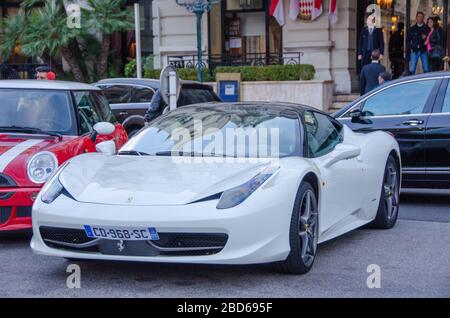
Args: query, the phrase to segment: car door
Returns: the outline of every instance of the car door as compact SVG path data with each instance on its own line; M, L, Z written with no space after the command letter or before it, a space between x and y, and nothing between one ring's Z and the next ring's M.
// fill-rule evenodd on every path
M330 117L321 113L313 111L306 111L303 116L304 123L306 131L307 157L311 158L321 170L321 178L324 183L322 193L320 223L321 234L326 231L339 222L359 210L361 206L361 196L353 195L359 193L363 187L365 181L362 166L362 162L357 158L341 161L328 168L322 168L324 160L334 155L335 149L337 145L343 143L343 128Z
M443 81L432 113L428 121L426 129L425 154L426 166L426 182L423 186L437 186L446 188L450 188L450 87L449 83L450 81L447 77Z
M441 81L438 77L426 79L413 80L406 82L395 83L369 96L347 112L340 121L351 127L354 131L366 133L378 130L382 130L390 133L395 137L399 144L402 158L404 181L416 181L423 180L425 175L425 129L427 125ZM356 108L360 109L362 114L362 118L350 118L349 113Z
M98 86L103 90L106 99L107 99L114 114L119 123L123 123L126 118L130 116L130 105L132 97L133 91L133 86L129 85L117 84L103 84Z

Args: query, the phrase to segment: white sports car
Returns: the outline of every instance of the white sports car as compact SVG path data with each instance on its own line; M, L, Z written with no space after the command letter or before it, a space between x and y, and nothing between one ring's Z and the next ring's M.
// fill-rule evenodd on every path
M39 254L75 259L222 264L242 264L275 263L282 272L297 274L306 273L311 269L316 255L317 245L367 224L377 228L389 229L395 225L398 216L401 163L398 144L392 136L383 132L357 134L327 115L311 108L292 104L259 103L241 104L206 104L183 107L158 118L125 145L117 155L85 154L69 160L42 189L33 208L33 230L32 249Z

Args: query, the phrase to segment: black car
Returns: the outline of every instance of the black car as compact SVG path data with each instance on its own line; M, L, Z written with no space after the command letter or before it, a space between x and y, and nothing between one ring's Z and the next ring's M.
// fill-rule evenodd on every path
M117 119L125 128L130 137L137 133L145 124L146 120L150 120L162 114L167 106L159 96L159 88L160 84L159 80L128 78L117 78L113 79L106 79L94 84L102 89L110 104L112 110ZM193 104L209 102L219 102L221 101L210 85L203 84L196 82L182 81L180 96L177 103L178 107Z
M390 82L361 97L349 105L333 114L334 117L357 132L365 133L377 130L383 130L392 133L399 143L402 157L403 171L403 186L413 188L450 188L450 87L449 83L450 72L437 72L408 77Z

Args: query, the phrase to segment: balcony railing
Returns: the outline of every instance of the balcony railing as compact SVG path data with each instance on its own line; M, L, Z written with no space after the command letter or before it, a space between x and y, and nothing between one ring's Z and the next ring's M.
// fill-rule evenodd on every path
M214 69L219 66L261 66L274 65L301 64L301 58L304 54L301 52L291 52L287 53L272 53L268 54L264 53L250 53L243 55L207 55L202 58L202 66L205 68ZM168 63L177 68L196 68L198 65L198 57L195 55L181 55L179 56L168 56Z
M40 64L0 64L0 80L13 79L35 79L35 72L36 68L44 65Z

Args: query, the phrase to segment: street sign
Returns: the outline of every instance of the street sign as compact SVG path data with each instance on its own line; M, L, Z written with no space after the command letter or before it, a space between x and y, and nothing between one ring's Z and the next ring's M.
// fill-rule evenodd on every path
M163 100L170 108L170 110L175 110L180 93L181 89L181 85L180 78L174 66L168 65L162 71L160 77L160 90L161 96Z

